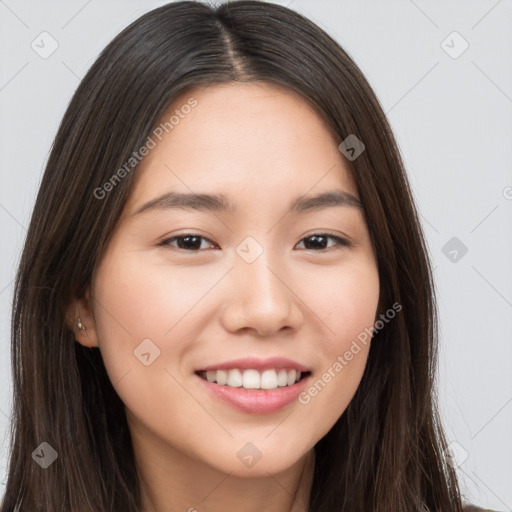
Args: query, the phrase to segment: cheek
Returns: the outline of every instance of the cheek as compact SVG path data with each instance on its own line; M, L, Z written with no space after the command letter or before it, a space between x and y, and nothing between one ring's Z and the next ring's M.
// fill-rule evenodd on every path
M318 317L318 321L323 324L325 335L323 339L324 350L332 354L346 350L350 345L352 340L374 324L376 318L380 287L378 272L375 264L372 259L358 258L354 257L354 261L338 268L334 268L326 272L319 272L306 279L301 279L300 293L307 307Z
M149 386L154 386L157 372L164 373L166 368L175 373L185 355L192 345L190 341L195 339L207 320L203 309L205 296L214 287L222 272L214 272L206 267L202 269L192 267L188 268L163 264L139 252L120 251L115 247L104 256L95 276L94 296L97 301L94 305L99 344L105 366L114 384L130 371L130 381L140 374L141 379L147 380ZM146 357L151 363L147 368L138 356L149 353Z
M150 256L146 257L138 253L134 252L106 258L98 270L96 280L95 293L98 300L99 327L102 341L108 341L120 337L125 340L129 339L134 343L152 337L160 343L167 341L176 332L180 330L180 323L218 279L218 275L207 270L203 271L155 263Z
M207 281L200 287L189 282L190 274L179 269L164 268L151 264L141 253L112 251L104 257L96 273L94 291L96 301L94 305L96 325L102 358L111 382L128 410L137 411L138 418L153 418L157 410L160 423L172 422L172 408L163 406L167 403L180 403L180 388L173 376L180 380L178 365L187 349L186 336L193 336L187 314L193 304L198 301L211 284Z
M317 348L323 366L316 369L316 373L309 386L299 397L299 402L311 416L316 418L316 428L320 430L322 435L326 434L343 413L352 399L358 387L364 371L369 351L372 329L375 322L379 297L379 280L377 268L372 260L361 260L338 270L331 275L324 273L321 279L303 281L302 291L314 289L318 292L309 296L309 306L320 319L324 335L320 337L322 341Z

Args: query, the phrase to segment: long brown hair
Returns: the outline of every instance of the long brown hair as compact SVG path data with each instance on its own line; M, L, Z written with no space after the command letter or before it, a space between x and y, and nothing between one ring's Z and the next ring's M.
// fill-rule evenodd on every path
M24 511L137 512L140 508L140 489L124 407L109 380L98 348L88 349L75 342L73 333L66 321L66 309L73 299L83 297L128 197L136 168L117 182L103 199L97 192L145 142L172 100L190 88L239 81L263 81L281 85L300 93L315 108L341 141L353 133L365 144L365 152L349 163L362 201L378 263L381 310L398 302L403 310L386 328L375 333L362 381L351 403L330 431L315 445L316 461L310 504L311 512L363 512L462 511L462 506L455 474L445 455L446 443L434 400L437 350L436 311L430 262L401 157L382 108L361 71L338 43L312 22L288 8L265 2L245 0L214 6L188 1L171 3L145 14L120 33L102 52L78 87L59 127L38 194L16 278L12 320L13 422L8 478L1 512ZM45 441L60 455L57 461L44 470L32 461L32 452Z

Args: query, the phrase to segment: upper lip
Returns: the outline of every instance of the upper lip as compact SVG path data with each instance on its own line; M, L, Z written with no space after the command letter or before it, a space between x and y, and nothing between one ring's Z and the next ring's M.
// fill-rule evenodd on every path
M238 369L251 369L262 370L282 368L295 369L298 371L305 372L310 371L307 367L295 361L285 357L274 357L266 359L251 358L244 358L213 364L199 368L195 371L200 371Z

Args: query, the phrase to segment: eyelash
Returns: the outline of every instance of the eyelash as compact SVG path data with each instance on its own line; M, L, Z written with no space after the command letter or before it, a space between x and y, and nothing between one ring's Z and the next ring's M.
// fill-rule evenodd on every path
M200 250L191 250L180 248L175 246L171 246L170 243L176 240L192 237L195 238L199 238L208 241L210 244L215 245L212 241L205 237L198 234L192 233L184 233L184 234L172 237L164 240L157 245L165 247L172 247L179 250L187 252L203 252ZM317 237L323 237L331 239L337 241L338 248L347 247L347 248L352 247L353 244L348 240L344 238L328 233L313 233L301 239L299 243L310 238ZM314 252L320 252L322 253L327 251L333 247L333 246L325 248L319 250L311 249Z

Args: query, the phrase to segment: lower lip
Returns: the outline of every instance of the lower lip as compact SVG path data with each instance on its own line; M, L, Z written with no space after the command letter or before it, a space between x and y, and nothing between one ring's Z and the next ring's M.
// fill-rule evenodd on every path
M306 386L311 373L291 386L285 386L270 390L245 389L244 387L235 388L210 382L196 375L196 376L216 398L229 405L244 412L255 414L267 414L272 413L281 409L293 402Z

